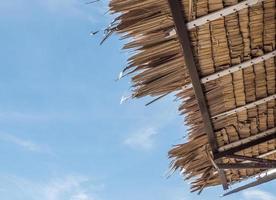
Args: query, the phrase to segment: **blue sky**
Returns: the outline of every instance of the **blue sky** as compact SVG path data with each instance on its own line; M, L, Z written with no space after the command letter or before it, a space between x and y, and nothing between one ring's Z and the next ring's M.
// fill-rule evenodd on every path
M169 179L165 178L170 164L166 153L172 145L182 142L185 134L185 128L182 123L183 118L177 114L178 102L174 102L172 96L158 102L149 107L144 106L149 99L133 100L120 105L121 97L130 93L130 82L128 78L119 81L115 81L122 68L126 65L127 52L120 50L123 42L115 35L102 46L98 46L103 35L89 36L90 31L102 30L113 19L105 14L107 7L105 1L87 5L85 0L8 0L0 3L0 33L1 43L0 54L1 58L0 79L0 150L1 154L0 177L0 199L11 200L138 200L193 200L220 199L221 187L206 190L201 196L189 193L189 186L177 173ZM275 182L224 199L228 200L235 199L276 200L273 189Z

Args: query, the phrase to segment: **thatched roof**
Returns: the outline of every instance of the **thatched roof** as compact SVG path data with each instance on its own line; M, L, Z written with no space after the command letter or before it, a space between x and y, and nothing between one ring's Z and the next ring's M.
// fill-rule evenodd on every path
M110 5L111 12L120 14L109 28L110 32L116 31L121 34L123 38L132 38L123 48L135 50L136 54L129 58L129 65L124 69L124 74L132 74L133 90L133 97L141 98L148 95L156 98L176 91L180 103L179 112L185 116L185 123L188 127L188 143L176 145L169 153L173 169L180 170L186 178L192 181L192 191L201 191L206 187L223 184L225 189L228 185L256 175L265 170L275 167L276 154L275 125L276 121L275 88L275 0L250 0L246 1L230 0L128 0L111 0ZM200 80L201 84L197 84Z

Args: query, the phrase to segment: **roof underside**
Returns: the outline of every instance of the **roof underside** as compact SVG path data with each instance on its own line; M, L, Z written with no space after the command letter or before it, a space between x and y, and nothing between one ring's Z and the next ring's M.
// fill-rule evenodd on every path
M254 1L220 0L122 0L111 0L110 7L111 12L120 14L108 30L111 32L115 31L132 40L123 48L135 50L136 54L129 58L129 66L125 68L124 74L133 74L133 97L153 96L159 97L176 91L181 103L179 109L180 113L185 115L185 123L188 127L188 141L184 144L177 145L169 152L173 169L181 170L186 179L192 179L192 191L201 191L206 187L223 184L226 189L228 184L232 184L256 175L270 168L276 168L276 134L275 52L275 0Z

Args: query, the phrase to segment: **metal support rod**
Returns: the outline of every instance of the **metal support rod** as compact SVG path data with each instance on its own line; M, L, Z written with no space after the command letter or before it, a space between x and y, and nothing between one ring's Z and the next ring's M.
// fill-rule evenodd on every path
M240 187L233 190L229 192L224 194L223 196L227 196L241 191L257 186L268 182L273 180L276 179L276 173L274 173L269 175L268 175L262 178L260 178L255 181Z
M268 135L263 136L265 137L261 137L257 139L250 141L246 143L242 143L241 145L234 147L225 151L220 152L216 154L214 154L214 159L216 160L228 155L231 155L246 149L260 144L268 141L274 139L276 139L276 133L274 132L275 133Z
M257 156L256 158L264 158L273 154L276 154L276 150L273 150L268 152ZM248 161L243 161L240 163L246 163L250 161ZM214 174L217 174L219 172L214 172ZM224 157L229 157L227 155Z
M264 158L273 154L276 154L276 150L271 150L273 151L270 151L266 153L259 156L257 157L260 158Z

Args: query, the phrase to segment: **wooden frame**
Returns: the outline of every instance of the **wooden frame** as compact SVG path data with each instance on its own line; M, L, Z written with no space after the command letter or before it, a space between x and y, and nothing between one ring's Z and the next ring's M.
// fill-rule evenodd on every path
M238 2L210 1L206 0L200 1L179 0L163 1L153 0L137 1L111 0L109 4L111 13L119 14L106 30L107 35L116 32L128 40L124 48L132 51L127 64L121 75L123 76L132 75L132 91L131 98L141 98L149 95L154 98L153 102L169 94L175 94L180 103L179 110L185 117L185 123L188 127L185 133L188 139L173 146L168 154L171 161L171 170L180 170L185 179L190 180L192 192L201 191L207 188L222 184L233 184L258 174L260 170L221 169L217 165L230 163L257 167L268 167L261 163L275 163L270 160L276 160L275 150L276 146L275 141L269 139L274 138L276 122L275 109L276 88L275 83L275 51L275 0L242 0ZM198 26L190 28L186 25L196 22ZM243 3L244 9L239 6ZM233 8L242 9L238 11Z

